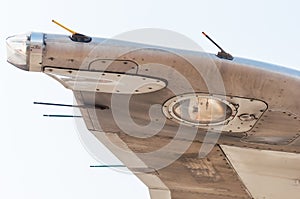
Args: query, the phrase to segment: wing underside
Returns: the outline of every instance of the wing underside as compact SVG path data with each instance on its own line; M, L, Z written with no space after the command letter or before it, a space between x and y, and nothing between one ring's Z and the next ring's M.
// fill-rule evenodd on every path
M109 149L141 180L149 187L149 191L152 199L168 198L171 199L181 198L198 199L202 198L221 199L226 199L237 198L242 199L251 198L246 188L233 168L219 145L212 146L211 152L204 158L199 157L199 153L202 143L198 141L194 141L188 144L189 146L185 153L181 155L171 150L167 149L163 151L158 155L147 155L152 153L151 152L160 150L162 146L174 139L170 137L156 135L149 138L139 139L126 134L119 130L111 131L102 131L99 126L99 122L97 118L97 112L102 112L104 111L86 108L81 110L83 117L88 128L100 142L104 144ZM80 104L84 104L87 95L83 92L75 92L76 101ZM179 157L163 168L159 169L153 168L171 157ZM110 110L106 110L104 122L113 129L114 124L108 122L113 120L112 115L106 112ZM177 146L182 145L186 145L186 140L179 139L175 141Z

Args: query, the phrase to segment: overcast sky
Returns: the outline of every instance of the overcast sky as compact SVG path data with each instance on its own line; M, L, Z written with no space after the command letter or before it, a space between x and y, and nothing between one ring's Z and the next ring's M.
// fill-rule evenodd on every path
M42 114L73 114L72 110L64 108L57 108L32 105L33 101L40 101L73 104L72 92L68 90L46 75L39 73L29 73L16 68L6 62L5 40L8 36L29 31L36 31L50 33L69 34L62 29L51 23L52 18L57 20L77 31L88 35L109 38L124 32L141 28L157 28L168 29L183 34L198 43L205 51L214 53L218 50L200 34L203 30L208 33L226 50L235 56L248 58L300 69L300 60L298 54L300 50L299 1L295 0L286 1L272 0L253 0L249 1L231 0L222 1L214 0L206 1L198 0L192 1L156 0L146 1L136 0L118 1L114 0L100 1L61 1L56 0L46 1L31 0L21 1L12 0L2 2L0 10L0 39L1 43L0 54L1 70L0 76L1 99L2 109L1 113L0 150L0 198L11 199L42 199L65 198L79 199L120 198L145 199L149 198L147 188L134 175L124 174L113 170L89 168L90 165L99 164L89 154L81 144L73 119L63 119L43 118ZM111 164L117 163L107 151L105 160L111 160Z

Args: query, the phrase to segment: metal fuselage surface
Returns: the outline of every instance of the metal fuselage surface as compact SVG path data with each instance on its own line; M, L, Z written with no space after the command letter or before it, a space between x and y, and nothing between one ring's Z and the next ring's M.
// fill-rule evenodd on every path
M177 95L193 92L198 93L216 94L262 101L268 106L261 118L257 118L257 122L246 132L235 133L237 127L233 127L231 131L224 134L224 141L222 135L220 141L230 144L233 140L238 145L250 143L250 148L255 143L259 143L259 147L287 151L298 151L297 142L299 123L298 117L300 109L298 101L300 94L297 90L299 83L299 72L273 65L237 58L232 61L220 59L215 56L201 52L196 52L166 48L115 40L98 39L94 38L90 43L74 42L67 36L44 34L42 61L40 70L44 72L48 68L70 69L75 70L118 73L146 77L153 77L164 81L169 85L164 89L152 93L132 95L130 101L134 106L130 105L132 117L142 121L146 124L149 122L148 111L151 105L156 104L162 105L166 101L175 96L170 87L176 87ZM100 103L109 106L111 93L104 93L94 91L86 94L91 95L89 104ZM216 68L221 75L223 85L207 85L207 79L214 79ZM283 132L278 125L296 127L288 132ZM167 120L168 126L173 127L177 124ZM265 115L268 120L269 125L264 125ZM185 80L179 77L184 74ZM188 80L188 85L183 84Z
M213 158L219 156L226 156L214 145L227 145L254 149L300 153L300 105L298 101L300 94L297 90L300 85L300 72L274 65L239 58L235 58L231 61L219 58L214 55L198 52L154 46L117 40L101 39L93 38L91 42L74 42L68 36L36 33L38 39L31 45L29 37L26 55L26 67L21 68L30 71L38 71L46 73L60 82L66 87L73 90L78 104L86 107L80 110L87 127L101 142L105 142L100 132L108 133L111 143L122 146L120 140L125 143L127 148L138 156L146 166L128 160L128 156L118 155L117 151L107 145L130 170L142 172L148 169L150 174L157 177L156 172L160 173L160 177L166 186L171 190L172 198L182 198L188 194L188 198L197 198L191 192L206 194L212 198L248 198L246 187L241 190L232 187L244 187L229 181L234 171L222 166L228 160ZM210 108L210 101L220 105L224 104L231 109L224 120L220 119L214 124L190 121L186 121L180 116L184 111L177 113L172 112L180 105L184 104L190 95L202 100L197 110L203 107ZM162 156L141 156L159 150L173 141L189 143L182 154L177 154L176 148L169 148L164 151ZM193 176L183 185L179 185L173 172L180 165L184 165L180 171L184 173L191 169ZM203 142L212 145L212 151L209 156L208 160L195 160ZM168 190L162 185L153 186L144 176L137 174L149 187L153 198L164 195L156 190ZM180 161L160 169L158 164L176 155ZM193 173L204 165L209 169L208 173ZM214 187L214 190L198 188L198 183L203 183L205 187ZM203 111L198 114L211 119L208 113ZM194 165L203 165L196 167L186 163L196 161ZM221 187L218 183L221 178L225 182ZM223 170L225 174L215 175ZM96 107L109 107L104 109ZM204 177L198 179L197 175ZM212 160L214 166L210 166Z

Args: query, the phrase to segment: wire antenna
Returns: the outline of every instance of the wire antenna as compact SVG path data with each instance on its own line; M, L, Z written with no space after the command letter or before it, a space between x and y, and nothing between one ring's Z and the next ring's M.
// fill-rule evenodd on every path
M78 33L77 32L72 30L69 28L68 28L55 20L52 20L52 22L56 24L66 30L72 34L72 36L70 36L70 39L73 41L78 42L82 42L87 43L92 41L92 38L88 36Z
M89 167L94 168L114 168L123 167L127 167L124 165L92 165Z
M204 32L201 33L208 39L217 47L220 49L220 53L219 51L216 56L220 58L229 60L233 60L235 58L230 54L228 53L224 50L212 39Z
M52 22L56 24L66 30L72 34L72 35L78 33L68 28L55 20L52 20Z
M100 109L102 110L109 109L109 107L104 105L99 104L93 105L76 105L62 104L54 103L38 102L33 102L34 104L41 105L51 106L66 107L81 108L91 108Z
M82 116L76 115L59 115L57 114L53 115L49 114L45 114L42 116L46 117L50 117L65 118L82 118Z

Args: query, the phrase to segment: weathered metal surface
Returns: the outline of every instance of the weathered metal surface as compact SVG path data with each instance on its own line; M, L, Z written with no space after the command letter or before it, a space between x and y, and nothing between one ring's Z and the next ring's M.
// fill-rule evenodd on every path
M292 142L298 138L300 134L300 120L297 116L292 113L287 112L268 110L263 116L251 131L248 132L248 136L242 139L244 141L254 143L261 143L273 145L285 145Z
M279 110L282 112L292 113L294 117L299 117L300 111L300 106L297 99L300 97L300 93L296 92L300 83L297 72L271 65L248 61L237 58L233 61L226 61L200 53L178 50L163 49L157 50L153 47L113 40L93 39L93 42L85 44L73 42L66 36L46 35L46 46L45 53L43 57L43 66L89 70L104 70L107 64L111 71L117 72L119 67L119 72L147 76L155 78L160 78L168 82L168 87L160 92L152 95L140 96L134 99L137 112L135 117L140 119L142 114L147 114L149 109L149 104L162 104L175 95L171 89L176 88L177 93L182 94L195 91L205 93L209 92L208 88L205 81L206 78L214 78L214 69L213 65L217 66L222 78L226 91L225 95L264 101L270 110ZM286 136L281 128L273 128L272 132L276 130L276 136ZM260 131L266 133L266 136L271 136L267 133L270 129L264 127L259 127ZM279 139L277 143L275 139L271 142L265 142L271 144L284 144ZM280 120L284 121L284 115L276 117L276 120ZM213 94L218 94L218 88L213 88ZM246 140L249 142L257 142L257 140L249 139L250 135ZM201 68L201 74L199 74L195 68ZM264 124L264 119L255 123ZM97 102L98 94L93 101ZM187 81L191 86L183 84ZM191 61L196 64L196 66L191 65ZM181 74L186 79L182 81ZM243 132L247 133L250 129L245 130ZM106 59L109 63L103 63ZM176 125L171 122L172 126ZM249 134L253 134L253 130Z
M71 41L69 37L56 35L45 34L44 40L45 44L42 57L42 69L49 67L66 70L102 71L111 72L163 80L167 87L153 92L130 96L125 94L113 94L101 92L88 92L83 89L75 91L75 96L79 104L102 105L110 108L103 110L90 108L80 109L89 130L115 154L126 165L148 186L152 197L181 198L216 198L246 198L250 197L241 181L218 146L220 144L249 148L300 153L299 125L300 109L299 98L300 72L268 64L236 58L232 61L221 59L204 53L165 48L114 40L94 39L89 43L79 43ZM213 129L196 128L192 126L182 126L177 122L167 119L162 111L162 106L168 99L188 93L200 93L224 96L229 100L246 99L250 103L243 106L244 110L239 114L235 114L231 121L240 121L233 124L228 131L219 132ZM211 143L212 151L203 159L199 159L197 155L203 143ZM175 147L163 151L162 156L143 156L143 154L158 150L174 141ZM159 163L175 157L174 161L158 170L154 169ZM192 144L181 153L177 153L177 147L187 144ZM251 106L252 102L263 102L264 107ZM255 121L246 128L241 125L250 121ZM118 148L125 149L126 153ZM35 57L37 61L41 57Z
M300 187L300 178L299 174L300 166L300 154L270 151L264 150L251 149L227 146L222 145L221 147L243 181L254 198L261 199L280 199L284 198L295 199L299 199Z
M140 94L154 92L162 89L166 87L166 82L159 79L120 73L108 72L87 71L68 69L64 69L49 67L45 67L43 72L54 78L64 85L67 88L76 91L99 92L107 93L130 94Z

